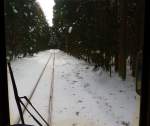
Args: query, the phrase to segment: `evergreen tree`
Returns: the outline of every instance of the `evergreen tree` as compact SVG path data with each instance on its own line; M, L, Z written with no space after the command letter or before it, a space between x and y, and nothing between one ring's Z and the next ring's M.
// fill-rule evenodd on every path
M55 0L54 13L54 18L53 20L54 24L53 28L55 29L56 36L60 45L60 49L67 52L69 54L93 64L95 64L95 69L98 69L100 67L107 71L111 74L113 65L115 67L115 71L119 73L120 77L124 80L126 79L126 73L127 59L130 58L130 66L134 76L136 70L135 66L136 62L136 56L138 52L142 49L143 39L143 33L144 22L143 18L144 2L140 1L132 0L128 1L118 0L104 0L96 1L92 0L88 1L82 0L75 1L65 0Z
M47 49L48 45L49 37L50 39L49 31L49 27L47 23L44 15L40 7L36 2L35 0L12 0L14 1L9 0L5 0L5 11L4 9L5 17L5 35L7 51L7 56L11 57L10 58L19 56L21 55L26 56L27 54L32 55L40 50Z

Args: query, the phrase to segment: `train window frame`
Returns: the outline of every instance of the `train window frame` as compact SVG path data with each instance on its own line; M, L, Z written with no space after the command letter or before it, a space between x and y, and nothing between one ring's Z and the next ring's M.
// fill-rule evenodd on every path
M146 0L145 0L146 2L145 6L146 4L145 11L146 9L145 28L145 34L144 32L145 37L144 44L143 61L142 85L141 96L141 100L140 117L140 122L139 126L149 126L150 124L150 78L149 80L150 72L150 64L148 60L147 59L147 55L149 54L148 43L149 36L148 35L148 24L150 21L148 17L149 9L148 5L149 6L148 2L150 1ZM0 41L1 39L0 46L0 83L0 100L2 101L0 105L0 124L2 124L4 126L9 125L9 109L8 92L7 78L7 74L6 57L5 59L6 55L5 42L4 43L5 38L4 31L5 31L4 26L4 22L2 23L0 23L1 27L1 34ZM3 1L1 1L1 8L3 8ZM3 11L1 11L1 15L3 16Z

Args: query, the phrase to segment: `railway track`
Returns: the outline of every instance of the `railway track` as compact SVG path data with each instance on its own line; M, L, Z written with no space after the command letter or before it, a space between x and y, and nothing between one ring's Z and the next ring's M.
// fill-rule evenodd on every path
M52 76L51 81L50 92L49 99L49 103L48 107L49 105L48 109L49 107L48 112L48 122L49 126L52 126L52 117L53 103L53 91L54 87L53 89L54 85L54 72L55 68L54 70L55 66L54 68L55 64L55 50L54 52L53 63L52 67L53 65L52 72Z
M52 53L51 53L41 73L40 76L39 76L37 81L31 93L28 98L30 102L32 102L32 98L34 95L38 87L40 81L43 75L44 74L47 67L51 60L52 58L52 67L51 78L50 87L49 94L48 109L48 115L47 122L47 126L52 126L52 116L53 102L52 104L53 100L52 101L53 97L53 93L54 81L54 71L55 57L55 51ZM26 103L23 110L23 114L24 116L27 110L24 108L28 108L29 103L27 101ZM18 125L20 121L21 121L20 116L17 120Z

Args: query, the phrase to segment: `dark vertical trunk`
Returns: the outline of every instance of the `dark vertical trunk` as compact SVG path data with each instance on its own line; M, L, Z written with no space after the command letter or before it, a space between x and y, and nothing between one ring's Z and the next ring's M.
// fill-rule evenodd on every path
M136 65L137 55L140 50L142 50L144 41L144 0L139 0L138 2L137 0L136 15L136 40L133 46L134 48L132 58L132 65L131 63L132 71L132 76L134 76L135 78L136 72Z
M138 0L137 2L136 17L136 24L137 30L136 28L137 32L137 42L138 50L142 49L144 40L144 13L145 15L144 10L144 0Z
M110 62L110 68L109 66L110 78L112 74L112 68L111 70L112 66L112 61L113 57L111 55Z
M65 50L68 54L68 36L66 34L65 41Z
M122 78L124 81L126 78L126 51L127 35L127 11L128 7L127 4L127 0L120 0L120 20L121 18L120 27L120 36L119 49L120 53L119 54L119 74Z
M1 100L0 107L0 125L3 126L9 126L10 124L9 106L9 102L8 87L7 72L7 66L6 62L7 64L6 57L6 48L4 40L5 39L3 35L0 38L1 42L0 43L0 58L1 56L0 61L1 62L0 69L0 102ZM3 23L1 23L0 25L2 28L3 24Z
M115 72L118 72L118 67L119 63L118 58L118 54L116 52L115 57Z
M134 54L131 58L131 64L132 72L132 76L135 77L136 71L136 55Z
M116 50L115 48L115 59L114 64L115 68L115 72L118 72L118 67L119 63L118 59L119 61L118 57L119 59L118 54L118 45L117 47L118 43L119 39L118 41L118 35L119 31L117 30L119 30L117 26L118 24L119 15L119 11L117 10L119 10L118 5L118 0L115 0L115 5L114 10L115 8L115 14L114 12L115 16L116 26L117 28L115 30L114 38Z

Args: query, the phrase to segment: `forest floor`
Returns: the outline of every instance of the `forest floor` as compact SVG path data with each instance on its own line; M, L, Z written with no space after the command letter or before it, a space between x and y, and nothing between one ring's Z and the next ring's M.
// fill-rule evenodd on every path
M126 81L122 81L115 72L112 72L112 77L110 77L108 73L100 69L97 71L93 71L94 66L89 64L82 60L77 59L59 50L48 50L46 51L40 52L32 57L26 57L21 59L17 59L11 62L18 90L19 96L29 96L40 74L50 55L55 51L54 74L54 80L52 110L52 126L138 126L139 114L140 100L139 96L135 93L135 80L131 77L130 72L128 72ZM53 62L53 58L51 58L31 100L33 104L38 110L47 121L48 117L50 90L52 76ZM14 98L12 87L9 74L8 73L9 89L10 108L11 122L12 124L16 123L18 119L18 112ZM37 125L31 117L25 112L25 123ZM44 125L44 122L41 123ZM40 120L37 116L36 117Z

